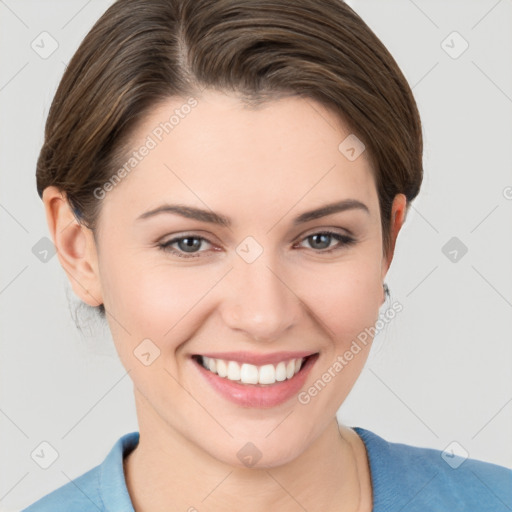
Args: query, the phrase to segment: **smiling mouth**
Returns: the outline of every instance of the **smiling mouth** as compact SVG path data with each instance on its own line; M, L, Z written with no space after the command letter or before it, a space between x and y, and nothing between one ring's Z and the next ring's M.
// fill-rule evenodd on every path
M319 355L317 353L304 357L284 360L276 364L267 364L259 366L255 365L222 359L218 359L200 355L193 355L192 359L210 372L222 378L247 385L257 385L262 386L273 385L277 382L283 382L291 379L303 370L308 360Z

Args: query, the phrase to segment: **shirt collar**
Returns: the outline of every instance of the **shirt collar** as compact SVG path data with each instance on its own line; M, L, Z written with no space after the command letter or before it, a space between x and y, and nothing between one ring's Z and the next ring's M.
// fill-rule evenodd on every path
M101 465L100 470L100 495L106 511L127 512L134 512L133 505L126 485L126 481L124 473L123 460L137 445L139 441L139 432L131 432L121 437L115 444Z
M139 444L139 432L131 432L121 437L115 444L101 465L100 470L100 494L106 511L135 512L127 489L123 463L124 458ZM385 510L384 505L388 502L389 495L393 494L391 482L385 477L387 471L382 471L382 460L386 460L389 450L389 443L367 430L359 427L352 427L365 444L371 474L374 511Z

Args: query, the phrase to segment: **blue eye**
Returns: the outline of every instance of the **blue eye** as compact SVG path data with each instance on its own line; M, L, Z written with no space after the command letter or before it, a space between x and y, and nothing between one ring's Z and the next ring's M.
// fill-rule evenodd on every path
M350 236L334 232L328 231L322 231L307 236L303 239L313 241L313 244L319 244L320 246L315 248L320 250L315 252L328 253L337 250L355 243L355 239ZM332 242L332 238L338 241L338 244L333 247L330 247L330 243Z
M175 238L163 244L159 244L159 248L163 250L184 258L199 257L200 253L198 255L196 250L201 246L202 242L210 243L208 240L202 237L190 235L181 237ZM178 250L171 248L174 244L178 245Z
M348 246L355 244L356 240L350 236L330 231L323 231L311 234L303 238L301 242L308 240L310 244L313 243L317 247L310 247L316 252L320 254L330 253ZM162 244L158 244L158 248L164 251L178 256L182 258L189 258L200 257L202 253L207 251L198 251L204 242L211 244L206 238L193 235L188 235L180 237L174 238L169 241ZM334 238L339 243L333 247L330 247ZM173 248L176 244L177 249Z

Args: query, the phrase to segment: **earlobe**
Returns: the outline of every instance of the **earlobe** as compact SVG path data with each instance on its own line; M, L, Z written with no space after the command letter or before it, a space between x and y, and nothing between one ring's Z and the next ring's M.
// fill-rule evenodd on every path
M103 301L98 270L97 254L95 241L91 230L78 222L64 193L54 186L50 186L45 189L42 197L45 208L47 222L50 234L57 251L58 259L67 275L73 290L78 297L86 303L92 306L99 306Z

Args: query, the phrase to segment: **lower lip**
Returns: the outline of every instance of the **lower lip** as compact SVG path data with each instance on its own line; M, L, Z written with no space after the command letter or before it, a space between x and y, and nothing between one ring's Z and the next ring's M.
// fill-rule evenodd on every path
M199 371L214 389L226 399L240 406L255 408L270 408L282 404L297 394L302 387L312 367L318 358L318 353L307 358L300 371L291 378L271 385L243 384L218 376L217 374L205 369L196 359L192 359Z

